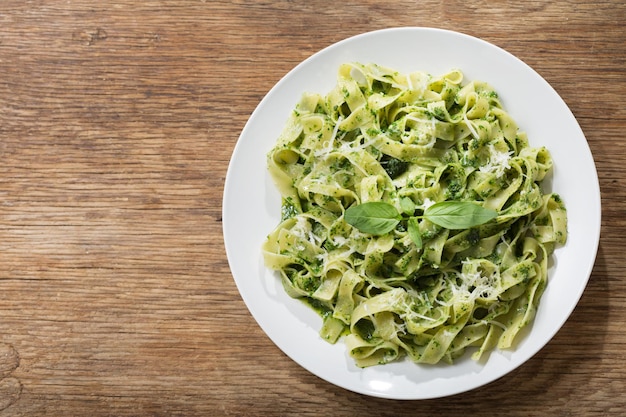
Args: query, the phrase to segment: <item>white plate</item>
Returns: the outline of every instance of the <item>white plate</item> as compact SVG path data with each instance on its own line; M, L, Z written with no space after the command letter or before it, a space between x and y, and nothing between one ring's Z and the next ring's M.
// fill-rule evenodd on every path
M601 209L599 185L592 155L582 131L568 107L548 83L531 68L509 53L487 42L451 31L426 28L395 28L367 33L341 41L315 54L297 66L272 88L250 117L235 147L226 177L223 205L223 228L226 251L232 273L243 300L262 329L281 350L301 366L328 382L355 392L372 396L397 399L421 399L441 397L463 392L496 380L525 362L549 342L571 314L583 292L594 264L599 241ZM481 80L490 83L499 94L504 107L527 133L532 146L546 146L551 152L555 165L551 189L560 194L568 210L568 243L555 252L549 274L549 283L541 301L534 323L515 351L494 351L485 364L479 364L466 357L453 365L421 366L408 361L362 369L354 365L341 340L335 345L327 344L317 335L322 321L312 309L286 295L276 275L264 267L260 248L268 233L279 223L281 198L266 171L266 154L273 146L294 106L304 91L326 94L334 85L339 64L352 61L384 65L403 72L423 71L438 75L452 68L461 68L467 80Z

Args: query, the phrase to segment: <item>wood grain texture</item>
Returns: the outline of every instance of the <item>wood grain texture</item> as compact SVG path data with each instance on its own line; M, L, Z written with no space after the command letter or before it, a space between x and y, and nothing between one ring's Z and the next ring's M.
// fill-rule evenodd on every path
M0 8L0 324L0 416L75 415L106 416L356 416L463 415L556 416L622 415L626 406L626 356L624 352L626 317L626 206L626 108L621 104L626 93L626 5L621 1L528 1L515 4L499 1L460 1L382 2L370 0L340 2L177 0L166 1L2 0ZM333 386L306 372L280 352L256 325L239 296L228 267L222 241L221 200L228 161L244 122L267 91L297 63L332 43L364 31L397 26L433 26L465 32L503 47L535 68L558 91L580 121L596 161L603 197L602 243L589 285L573 315L553 340L530 361L502 379L468 393L441 400L399 402L365 397Z

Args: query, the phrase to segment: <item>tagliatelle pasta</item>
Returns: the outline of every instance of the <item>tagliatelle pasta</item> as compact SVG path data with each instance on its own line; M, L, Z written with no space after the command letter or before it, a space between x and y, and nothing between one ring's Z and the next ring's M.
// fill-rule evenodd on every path
M512 347L520 330L531 323L548 278L548 261L556 246L566 242L567 221L565 208L557 194L542 190L542 182L553 166L548 149L530 147L526 137L502 106L496 92L486 82L466 81L458 69L436 77L420 71L406 74L372 64L351 63L340 66L336 86L326 96L307 92L296 106L274 148L268 154L268 168L282 196L281 222L263 244L265 264L279 273L287 293L312 305L323 317L320 335L331 344L343 337L355 364L363 367L391 362L405 355L418 363L452 362L472 347L472 359L479 360L495 348L505 349ZM348 223L343 216L348 208L371 202L383 202L415 220L420 241L409 236L407 219L400 219L391 231L380 234L365 233ZM497 212L495 219L468 229L448 229L419 216L431 205L445 201L472 202Z

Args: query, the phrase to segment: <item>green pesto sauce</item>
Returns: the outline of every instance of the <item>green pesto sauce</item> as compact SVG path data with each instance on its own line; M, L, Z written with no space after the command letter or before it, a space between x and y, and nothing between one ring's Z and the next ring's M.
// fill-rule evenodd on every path
M303 302L315 311L323 318L330 316L333 312L333 310L320 301L309 297L302 298Z
M375 327L373 323L369 320L359 320L354 327L356 332L363 340L367 341L371 341L374 337Z
M297 215L298 214L298 210L295 205L291 196L283 199L281 209L281 221L283 221L293 217Z

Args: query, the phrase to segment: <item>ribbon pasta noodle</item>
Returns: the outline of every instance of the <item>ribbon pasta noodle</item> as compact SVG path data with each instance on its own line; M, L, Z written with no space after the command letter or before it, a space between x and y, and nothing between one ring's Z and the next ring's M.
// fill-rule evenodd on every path
M268 236L262 247L266 266L279 272L286 293L315 307L323 318L320 335L331 344L343 337L349 353L359 367L384 364L406 356L418 364L451 363L471 348L474 361L485 357L491 350L512 348L521 329L531 323L546 283L549 258L557 246L566 242L567 222L565 207L557 194L543 191L542 182L553 166L548 149L530 147L527 138L501 105L497 93L488 84L478 81L464 82L462 71L455 70L436 77L419 71L405 74L373 64L348 63L340 66L336 86L325 96L306 92L290 116L274 148L268 154L268 169L282 196L281 222ZM410 238L405 220L388 233L374 235L360 231L346 222L343 215L350 206L379 201L393 205L399 211L419 215L432 204L444 201L471 201L498 212L495 219L468 229L450 230L422 218L418 224L423 243L419 246Z

